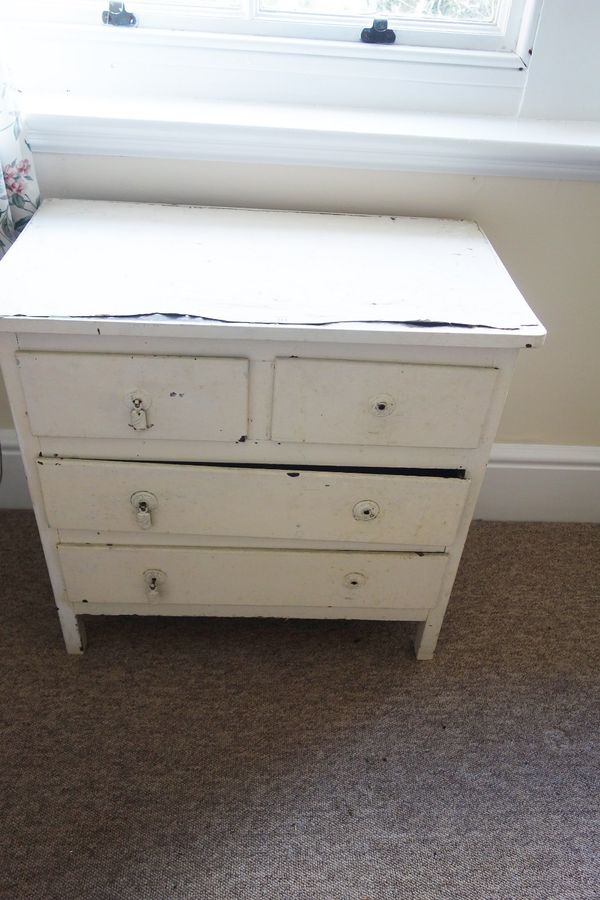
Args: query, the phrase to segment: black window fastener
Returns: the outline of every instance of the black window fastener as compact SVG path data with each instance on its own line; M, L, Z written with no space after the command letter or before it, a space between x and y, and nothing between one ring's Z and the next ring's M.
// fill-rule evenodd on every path
M394 43L396 39L396 35L394 31L388 28L388 20L383 18L374 18L371 28L364 28L361 33L361 41L367 43L373 43L390 44Z

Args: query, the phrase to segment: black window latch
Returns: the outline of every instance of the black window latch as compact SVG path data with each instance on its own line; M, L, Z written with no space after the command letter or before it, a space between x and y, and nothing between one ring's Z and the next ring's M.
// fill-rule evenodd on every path
M135 15L125 10L124 2L109 2L109 9L102 12L102 20L104 24L123 27L133 27L138 23Z
M361 41L367 43L373 43L390 44L394 43L396 39L396 35L394 31L388 28L388 23L387 19L379 18L374 18L372 27L363 29L361 33Z

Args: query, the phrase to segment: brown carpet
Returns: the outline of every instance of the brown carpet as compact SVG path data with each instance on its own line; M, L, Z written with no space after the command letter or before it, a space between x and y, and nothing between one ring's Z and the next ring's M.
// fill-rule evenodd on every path
M82 659L65 656L32 515L26 512L1 513L1 727L0 744L2 871L0 896L9 900L381 900L468 898L475 900L585 900L600 897L600 753L600 528L588 525L474 524L434 662L416 663L410 648L411 625L345 622L102 618L88 620L90 647Z

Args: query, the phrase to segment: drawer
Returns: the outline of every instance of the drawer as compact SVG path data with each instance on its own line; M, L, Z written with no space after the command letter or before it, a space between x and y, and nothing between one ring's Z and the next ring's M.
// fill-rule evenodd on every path
M386 543L444 547L453 541L469 489L469 482L460 478L267 468L57 459L37 460L49 525L62 530L91 530L101 532L144 532L150 535L202 535Z
M479 445L497 374L496 369L479 367L302 359L277 359L276 364L272 427L272 439L277 441L340 444L390 445L417 447L471 448Z
M429 609L436 604L447 559L443 554L419 555L413 554L277 550L139 547L59 545L58 550L69 602L105 606L124 604L186 605L261 606L288 608L292 616L294 606Z
M38 436L58 437L110 438L236 441L247 432L248 406L248 362L244 359L75 353L25 353L16 354L32 432Z

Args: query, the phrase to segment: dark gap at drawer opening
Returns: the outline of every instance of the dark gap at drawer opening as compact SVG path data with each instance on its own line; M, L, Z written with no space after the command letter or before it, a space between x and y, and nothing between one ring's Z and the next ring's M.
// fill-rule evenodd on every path
M337 466L333 465L294 465L263 463L221 462L170 461L164 460L136 460L136 463L158 465L163 464L202 467L213 467L243 469L274 470L286 471L293 477L294 473L307 472L335 472L355 474L365 474L407 476L465 479L467 473L461 468L432 468L398 467Z

